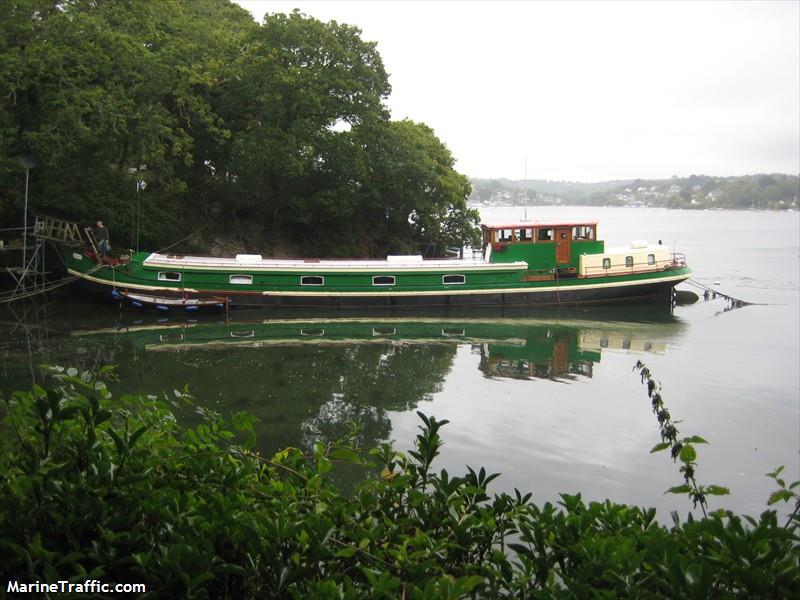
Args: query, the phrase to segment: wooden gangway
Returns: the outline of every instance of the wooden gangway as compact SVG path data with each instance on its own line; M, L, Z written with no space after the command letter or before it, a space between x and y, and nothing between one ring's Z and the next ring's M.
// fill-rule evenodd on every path
M43 215L36 215L34 224L33 235L37 238L43 240L49 240L69 245L80 246L84 245L86 242L81 233L77 223Z

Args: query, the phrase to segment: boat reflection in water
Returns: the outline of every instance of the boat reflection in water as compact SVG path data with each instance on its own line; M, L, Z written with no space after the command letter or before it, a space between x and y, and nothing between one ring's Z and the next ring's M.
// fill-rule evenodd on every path
M239 349L270 350L284 348L352 348L362 346L382 347L389 350L405 347L470 347L473 353L480 356L478 367L486 376L519 379L571 379L577 376L592 377L595 364L600 362L603 350L620 350L636 352L663 353L667 350L667 339L681 328L681 323L670 316L653 321L585 320L575 313L559 314L559 319L545 313L541 318L519 317L490 318L472 315L448 317L359 317L313 318L301 315L270 316L270 318L253 318L253 314L239 313L235 321L158 321L116 325L110 328L74 331L73 335L97 339L113 337L150 353L168 353L221 352ZM426 371L426 364L410 365L415 371ZM386 362L387 356L383 353L377 363ZM258 361L255 355L244 362ZM367 371L375 365L362 365Z
M545 386L579 380L590 381L608 351L665 352L684 327L684 322L666 311L654 314L652 306L637 311L635 307L557 311L429 314L425 315L391 314L353 315L263 311L233 311L228 321L221 315L190 315L197 319L162 319L158 314L71 309L49 317L30 331L48 334L40 340L7 339L5 374L12 389L24 389L33 371L31 365L46 363L88 369L114 363L120 380L112 385L113 394L168 393L187 384L198 405L229 415L242 410L255 416L259 450L266 454L291 446L308 447L316 441L326 442L346 434L355 423L362 446L371 448L392 437L394 417L417 410L436 415L438 395L461 394L465 403L495 397L505 383ZM559 390L545 390L547 398Z

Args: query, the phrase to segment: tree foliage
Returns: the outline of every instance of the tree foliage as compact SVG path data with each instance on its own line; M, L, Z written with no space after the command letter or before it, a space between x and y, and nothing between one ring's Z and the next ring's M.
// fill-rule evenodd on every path
M2 221L20 220L23 175L17 160L25 155L37 163L31 174L31 199L35 210L86 222L101 218L115 230L118 248L128 243L134 220L141 220L144 243L161 244L186 236L194 227L210 223L206 238L239 236L239 246L254 250L294 249L345 253L357 251L377 252L474 239L475 216L467 211L465 201L470 192L468 181L453 170L453 157L426 126L392 122L384 103L392 89L375 43L362 40L358 28L334 22L325 23L298 13L269 15L260 26L243 9L224 0L110 2L94 0L13 0L0 5L0 203ZM137 198L136 183L142 179L148 186ZM311 249L306 243L309 237L319 242ZM416 213L422 220L406 223Z
M719 511L704 519L660 525L654 511L607 502L586 504L579 496L563 495L560 503L537 505L524 493L490 495L489 486L497 475L470 468L460 478L434 469L446 422L420 414L421 425L412 450L404 454L387 445L366 452L349 437L304 451L289 447L268 458L255 454L252 418L236 414L229 423L213 412L197 408L204 421L191 429L178 424L171 405L187 400L183 391L169 398L130 396L113 399L104 381L111 371L103 369L100 376L55 368L49 385L15 393L5 401L6 414L0 424L0 553L6 578L20 582L101 581L146 583L148 597L289 598L567 598L578 597L793 598L800 589L800 553L797 511L781 526L774 511L765 511L758 520ZM341 464L360 464L372 474L350 494L341 493L332 480ZM770 475L782 486L769 502L795 498L796 482L787 487L778 470Z

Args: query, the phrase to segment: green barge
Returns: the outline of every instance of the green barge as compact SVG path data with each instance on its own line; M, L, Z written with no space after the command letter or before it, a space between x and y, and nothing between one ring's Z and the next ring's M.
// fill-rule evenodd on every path
M639 241L623 247L609 248L597 236L597 223L593 221L573 222L524 222L483 226L482 251L469 258L424 259L417 255L391 255L382 260L346 260L272 258L254 254L239 254L232 258L139 252L119 259L100 258L94 248L70 249L65 257L69 273L108 296L140 305L195 308L206 305L239 306L252 305L362 307L402 307L534 305L550 305L649 299L669 302L674 286L692 275L683 256L670 253L666 246Z

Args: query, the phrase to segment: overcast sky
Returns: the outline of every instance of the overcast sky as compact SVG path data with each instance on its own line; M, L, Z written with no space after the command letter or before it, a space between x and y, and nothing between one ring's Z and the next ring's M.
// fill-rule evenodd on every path
M583 181L680 176L693 174L738 175L765 172L798 173L800 169L800 2L535 2L431 1L239 0L261 23L265 13L288 12L295 8L322 21L334 20L360 27L363 40L376 41L393 87L387 103L394 119L407 118L428 124L455 155L457 169L471 177L523 179L527 167L528 178Z

